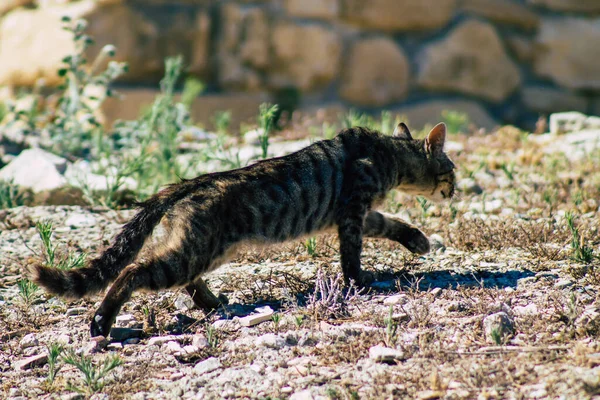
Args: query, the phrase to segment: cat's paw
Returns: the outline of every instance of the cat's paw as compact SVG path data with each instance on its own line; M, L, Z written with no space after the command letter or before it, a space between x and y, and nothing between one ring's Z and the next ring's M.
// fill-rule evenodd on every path
M90 329L90 334L92 338L94 337L101 336L108 337L110 330L110 326L108 327L105 326L105 317L99 314L95 314L91 322Z
M375 276L376 275L371 272L367 271L360 271L358 278L358 279L355 280L355 284L360 288L365 288L370 286L375 280Z
M407 249L413 253L418 254L425 254L429 252L431 247L430 242L426 235L416 228L415 231L410 238L411 239L406 240L403 244Z

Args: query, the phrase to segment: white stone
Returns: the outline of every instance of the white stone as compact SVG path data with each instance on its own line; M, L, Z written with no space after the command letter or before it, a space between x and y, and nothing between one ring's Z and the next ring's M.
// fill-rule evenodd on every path
M383 346L378 345L370 348L369 351L369 358L377 362L393 362L397 360L401 360L405 359L405 354L401 351Z
M64 223L64 225L72 228L89 227L95 226L97 224L97 220L92 214L86 213L76 213L70 215L68 219ZM118 321L118 316L117 319Z
M13 365L16 370L24 370L43 365L47 362L48 358L48 354L44 353L43 354L35 355L16 362Z
M183 340L184 336L170 335L166 335L168 336L159 336L150 338L148 342L148 346L154 345L161 346L166 343L174 341L179 342Z
M218 369L221 368L221 363L219 359L214 357L210 357L210 358L200 362L194 366L194 371L195 373L200 375L204 374L209 373Z
M256 325L263 322L271 320L273 314L273 310L268 311L260 313L247 316L242 318L238 318L237 320L240 325L244 327L248 327Z
M182 348L180 344L178 342L174 341L168 341L163 348L169 353L172 354L180 353L182 352Z
M386 298L383 300L384 305L388 305L405 304L408 302L408 296L405 294L396 294L398 295L393 295Z
M20 345L22 349L37 346L39 345L39 341L34 333L32 333L25 335L20 341Z
M257 346L261 346L274 349L279 349L285 346L285 339L280 336L272 333L268 333L258 337L256 341Z
M67 182L62 175L66 166L67 160L38 148L25 150L5 167L0 170L0 180L11 181L15 184L23 187L32 189L35 193L57 189L66 186Z

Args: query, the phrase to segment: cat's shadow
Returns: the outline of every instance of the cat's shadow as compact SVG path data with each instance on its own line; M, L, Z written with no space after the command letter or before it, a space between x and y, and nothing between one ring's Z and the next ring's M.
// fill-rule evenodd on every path
M535 276L535 272L528 270L490 271L477 271L465 273L456 273L449 270L422 272L408 272L404 270L399 272L378 272L377 279L368 289L367 294L391 295L410 290L426 292L436 288L455 290L466 288L504 289L509 288L516 289L520 279ZM235 317L243 317L253 314L258 307L270 306L275 312L285 308L282 300L268 300L244 304L235 303L224 306L213 312L221 319L231 319ZM193 327L206 322L213 317L198 320L184 314L176 314L177 321L165 329L171 333L180 333L189 332ZM314 288L304 291L295 293L295 298L298 306L305 307Z

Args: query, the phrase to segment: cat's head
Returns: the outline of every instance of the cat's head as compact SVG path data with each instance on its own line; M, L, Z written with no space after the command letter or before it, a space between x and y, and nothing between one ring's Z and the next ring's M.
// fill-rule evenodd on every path
M403 177L400 181L399 189L410 194L421 195L433 200L439 200L452 198L455 192L456 179L454 169L454 164L443 150L446 137L446 125L442 123L437 124L429 133L425 139L417 140L413 139L408 128L404 123L400 123L396 128L393 135L396 139L405 141L408 146L414 151L414 156L409 164L410 171L404 171Z

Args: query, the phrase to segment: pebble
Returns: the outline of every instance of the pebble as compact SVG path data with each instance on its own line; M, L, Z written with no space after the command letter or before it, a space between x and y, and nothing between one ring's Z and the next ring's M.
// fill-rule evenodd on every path
M174 302L174 304L175 308L179 311L187 311L193 309L195 306L195 304L190 296L186 294L180 293L176 298Z
M124 346L125 345L135 345L140 343L141 339L139 338L130 338L123 341Z
M66 316L76 316L84 314L88 311L88 308L82 307L74 307L76 308L71 308L66 311Z
M239 324L244 327L248 327L253 326L266 321L270 321L273 314L273 310L269 308L269 309L264 311L257 314L250 315L242 318L236 318Z
M105 349L109 343L107 339L103 336L97 336L92 338L91 338L89 342L88 342L84 345L83 350L84 354L88 354L98 352Z
M123 346L124 345L118 342L114 342L107 345L107 350L113 351L117 351L122 350Z
M404 352L394 349L379 345L369 348L369 358L377 362L389 363L406 359Z
M48 353L40 354L25 358L25 359L18 361L14 363L14 368L17 370L25 370L30 369L34 367L43 365L47 363L48 359Z
M274 349L279 349L285 346L286 342L285 339L278 335L272 333L268 333L260 336L256 339L256 345Z
M388 297L384 299L383 304L386 305L406 304L409 300L407 295L405 294L396 294L398 295L393 295Z
M209 344L207 338L203 335L194 335L192 339L192 345L198 347L196 348L201 349L209 347Z
M561 279L554 283L555 288L560 289L564 289L573 285L573 281L572 281L568 279Z
M138 322L133 314L122 314L124 315L120 315L116 318L115 325L115 326L119 327L130 328L140 328L144 325L143 324Z
M533 303L532 303L525 306L515 306L513 309L514 314L521 316L534 316L539 314L539 312L537 306Z
M178 335L169 335L165 336L161 336L153 337L149 339L147 344L150 346L154 345L161 346L166 343L174 341L178 342L183 340L184 337L182 335L176 336Z
M163 347L168 353L172 354L176 354L181 353L183 349L179 343L175 341L169 341Z
M39 345L39 341L34 333L32 333L25 335L20 341L20 347L23 349L31 347L34 347Z
M511 317L506 312L502 311L497 313L489 315L483 319L483 322L486 340L491 343L498 344L494 337L494 331L498 335L496 338L503 342L514 333L514 323Z
M430 293L435 297L438 297L442 292L442 288L438 287L434 288L433 288Z
M201 375L204 374L209 373L218 369L221 368L221 363L219 359L214 357L211 357L207 359L198 363L194 366L194 372Z
M75 213L70 216L64 223L64 225L69 227L74 228L88 227L97 225L97 221L95 217L91 214L87 213Z
M432 252L437 252L435 251L440 250L445 251L446 247L444 243L444 239L439 235L437 234L433 234L429 236L430 248Z

